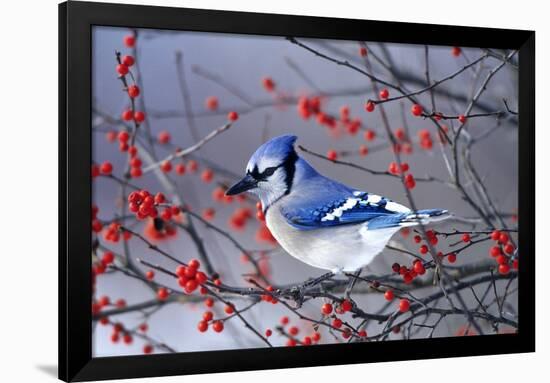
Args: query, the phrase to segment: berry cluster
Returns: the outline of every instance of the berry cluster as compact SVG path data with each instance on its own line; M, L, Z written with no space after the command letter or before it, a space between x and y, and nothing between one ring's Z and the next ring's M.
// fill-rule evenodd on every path
M280 326L281 333L284 333L287 337L286 346L291 347L297 346L298 344L303 345L308 345L317 344L321 338L321 334L315 330L312 334L304 336L301 340L298 340L297 337L300 333L300 328L295 325L290 325L290 320L287 315L280 318ZM268 328L265 332L266 337L272 336L272 330Z
M491 247L489 252L491 257L495 258L498 265L498 270L500 274L505 275L509 273L512 267L517 270L519 266L519 260L514 257L515 247L511 241L508 233L497 230L494 230L490 235L491 239L495 241L495 245Z
M410 284L416 277L424 275L426 271L424 264L421 260L415 259L410 267L396 263L392 264L392 271L397 274L398 274L402 277L405 284Z
M196 290L197 288L208 280L208 278L205 273L199 270L200 266L200 262L196 259L192 259L187 265L180 265L176 268L175 272L178 277L178 283L184 290L188 294L190 294Z
M130 211L136 214L137 218L141 220L147 217L156 218L158 215L158 211L156 205L160 204L165 202L165 197L162 193L158 193L154 196L150 194L147 190L142 189L142 190L131 192L128 196L128 207Z
M407 162L403 162L399 165L395 162L391 162L388 167L388 173L395 175L404 174L404 181L405 185L408 189L412 189L416 186L416 182L413 175L411 173L407 173L410 167Z

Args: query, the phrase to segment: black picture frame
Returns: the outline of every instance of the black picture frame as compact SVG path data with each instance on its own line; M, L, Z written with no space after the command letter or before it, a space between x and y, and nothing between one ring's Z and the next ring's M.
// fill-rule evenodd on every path
M534 228L535 158L535 31L529 31L297 16L97 3L70 1L59 5L59 378L66 381L78 381L282 368L466 356L531 352L535 351L535 232ZM519 271L519 332L515 334L330 345L311 347L260 349L182 353L155 355L92 358L91 275L89 255L91 251L91 175L91 30L94 25L252 34L393 42L472 47L519 49L519 245L527 256L522 259Z

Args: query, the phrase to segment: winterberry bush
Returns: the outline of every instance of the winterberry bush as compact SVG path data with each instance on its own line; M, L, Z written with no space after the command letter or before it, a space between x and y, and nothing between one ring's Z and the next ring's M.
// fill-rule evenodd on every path
M517 271L520 263L517 236L517 51L283 38L262 38L107 28L94 29L92 205L92 252L94 353L108 355L283 346L313 346L320 344L505 333L517 331ZM296 261L280 248L266 225L261 206L251 195L225 196L228 187L241 177L250 154L270 137L285 133L299 135L297 151L325 174L360 189L383 195L415 209L435 207L451 210L456 217L438 226L403 228L371 265L357 273L338 275L297 293L296 287L323 272Z

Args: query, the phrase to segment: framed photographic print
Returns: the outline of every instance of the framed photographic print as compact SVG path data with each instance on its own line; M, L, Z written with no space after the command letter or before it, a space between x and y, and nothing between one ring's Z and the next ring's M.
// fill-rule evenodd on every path
M492 354L534 352L534 32L511 30L78 2L59 4L60 72L60 256L59 378L73 381Z

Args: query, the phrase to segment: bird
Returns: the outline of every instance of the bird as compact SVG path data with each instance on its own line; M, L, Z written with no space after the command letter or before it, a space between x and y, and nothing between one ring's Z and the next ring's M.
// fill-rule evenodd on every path
M381 253L394 234L403 228L423 224L428 224L449 218L451 214L446 209L429 209L414 211L407 207L382 196L350 187L320 174L308 162L298 155L294 147L297 135L283 135L271 139L257 148L248 161L245 177L225 191L229 196L247 192L254 194L259 198L267 227L280 245L289 255L317 269L329 270L321 277L326 278L338 274L356 272L369 265L377 255Z

